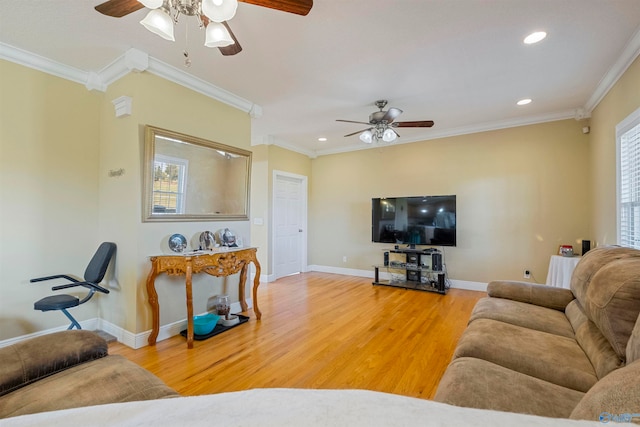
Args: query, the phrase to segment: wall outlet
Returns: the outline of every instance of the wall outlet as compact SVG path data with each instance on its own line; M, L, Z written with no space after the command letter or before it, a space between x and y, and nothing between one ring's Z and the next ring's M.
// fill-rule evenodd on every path
M529 279L531 278L531 274L530 270L526 269L525 268L523 276L525 279Z
M347 261L347 256L343 256L342 261L346 263Z

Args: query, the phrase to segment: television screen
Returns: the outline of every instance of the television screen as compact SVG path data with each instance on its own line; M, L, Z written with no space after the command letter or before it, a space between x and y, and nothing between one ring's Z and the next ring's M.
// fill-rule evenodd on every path
M443 196L389 197L372 199L372 242L419 245L456 246L456 195L446 195Z

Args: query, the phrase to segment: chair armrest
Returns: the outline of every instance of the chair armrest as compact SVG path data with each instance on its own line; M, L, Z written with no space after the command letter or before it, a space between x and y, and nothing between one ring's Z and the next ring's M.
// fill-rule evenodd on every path
M101 286L91 282L85 282L78 282L60 285L59 285L52 287L52 290L59 290L77 286L82 286L91 289L99 291L106 294L110 293L111 292L107 289L102 287Z
M489 297L502 298L522 302L558 310L563 312L566 307L575 297L569 289L553 287L545 285L514 281L493 281L488 284L487 290Z
M57 275L42 277L31 279L30 280L31 283L50 280L61 278L63 278L75 283L79 282L78 280L74 278L67 275L62 274L58 274L60 275Z
M53 333L41 336L14 344L0 349L0 396L4 395L38 380L79 364L101 358L108 354L108 344L103 338L91 331L76 330Z

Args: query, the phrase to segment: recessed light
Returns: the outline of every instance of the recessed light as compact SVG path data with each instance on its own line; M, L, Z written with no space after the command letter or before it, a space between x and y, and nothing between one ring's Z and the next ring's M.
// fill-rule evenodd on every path
M318 140L320 142L326 142L327 140L327 138L325 137L319 137Z
M538 31L530 34L526 37L524 39L524 43L527 44L534 44L539 42L545 38L546 38L547 34L546 32L542 31Z
M526 105L532 102L532 99L526 98L527 99L522 99L518 101L517 100L517 105L521 106Z

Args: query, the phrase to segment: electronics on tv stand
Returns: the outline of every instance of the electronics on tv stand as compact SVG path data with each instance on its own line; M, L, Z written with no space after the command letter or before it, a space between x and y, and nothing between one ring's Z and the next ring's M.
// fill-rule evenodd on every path
M439 249L430 247L421 249L420 248L416 248L415 245L409 245L405 248L401 248L398 244L394 246L394 251L405 253L438 253L442 252Z

